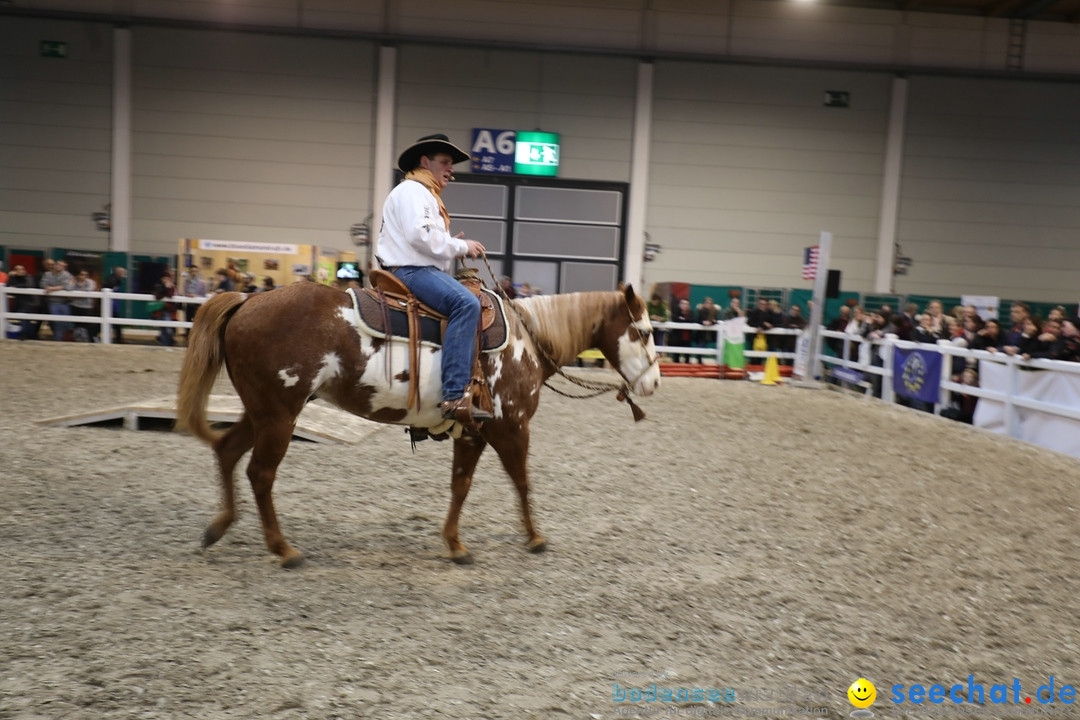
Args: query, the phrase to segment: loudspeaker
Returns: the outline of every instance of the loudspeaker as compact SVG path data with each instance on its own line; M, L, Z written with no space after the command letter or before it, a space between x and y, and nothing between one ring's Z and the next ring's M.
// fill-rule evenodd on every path
M835 299L839 297L840 291L841 271L837 270L828 270L825 294L826 299Z

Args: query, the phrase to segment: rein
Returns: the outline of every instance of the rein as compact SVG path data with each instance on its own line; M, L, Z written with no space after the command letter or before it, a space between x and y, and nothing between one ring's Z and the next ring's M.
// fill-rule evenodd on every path
M513 311L541 355L553 368L556 373L571 383L591 392L587 394L576 395L562 391L551 384L549 379L544 381L544 385L560 396L575 399L589 399L611 391L617 391L616 399L629 405L636 422L645 418L645 412L631 399L631 384L635 382L654 365L660 361L658 353L633 380L617 383L587 380L567 374L558 363L554 361L538 340L529 323L513 303L499 283L487 258L485 253L481 252L481 256L497 291ZM636 322L624 296L624 303L632 324ZM646 341L641 338L639 332L639 341L646 350L646 357L648 357Z

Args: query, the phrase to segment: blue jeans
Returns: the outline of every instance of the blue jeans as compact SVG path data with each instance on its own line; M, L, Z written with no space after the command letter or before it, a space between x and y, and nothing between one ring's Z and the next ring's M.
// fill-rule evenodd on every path
M421 302L449 317L443 343L441 361L443 401L461 398L471 378L475 351L476 337L481 310L479 300L456 279L434 267L428 266L400 266L393 272Z
M53 340L58 341L62 341L66 333L72 326L71 322L50 321L53 334ZM49 314L64 316L71 316L71 311L68 302L52 302L48 302Z

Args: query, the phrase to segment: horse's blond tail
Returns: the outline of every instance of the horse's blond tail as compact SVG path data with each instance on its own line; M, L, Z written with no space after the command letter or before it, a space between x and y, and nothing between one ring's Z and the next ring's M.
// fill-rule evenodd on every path
M210 393L225 360L224 349L224 328L235 311L247 297L239 292L228 292L214 296L199 309L188 337L188 346L180 376L178 395L176 430L187 430L208 444L212 444L224 433L212 430L207 419L207 406Z

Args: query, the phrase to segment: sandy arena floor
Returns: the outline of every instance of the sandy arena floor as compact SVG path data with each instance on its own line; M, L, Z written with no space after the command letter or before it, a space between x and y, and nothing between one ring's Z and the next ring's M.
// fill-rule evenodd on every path
M478 564L462 568L449 562L438 532L449 501L449 444L420 443L414 455L400 427L380 427L364 447L294 443L279 473L275 497L284 532L309 558L299 571L284 571L265 549L246 478L238 479L242 516L227 536L204 555L197 545L219 495L210 450L189 436L108 428L57 429L35 425L37 419L173 393L184 349L0 342L0 457L5 558L0 592L0 720L138 718L605 718L624 708L692 714L769 711L788 704L745 692L793 687L816 698L796 704L837 719L849 715L846 687L862 675L878 685L877 718L900 715L887 697L895 684L1022 683L1026 693L1049 680L1080 686L1079 464L1070 458L920 414L823 391L763 387L745 382L671 379L642 404L650 419L638 424L612 396L575 402L546 391L533 427L532 484L537 521L551 548L537 557L524 551L514 493L494 454L484 455L463 516L462 533ZM738 697L726 702L618 703L615 690L653 684L674 687L734 688Z

